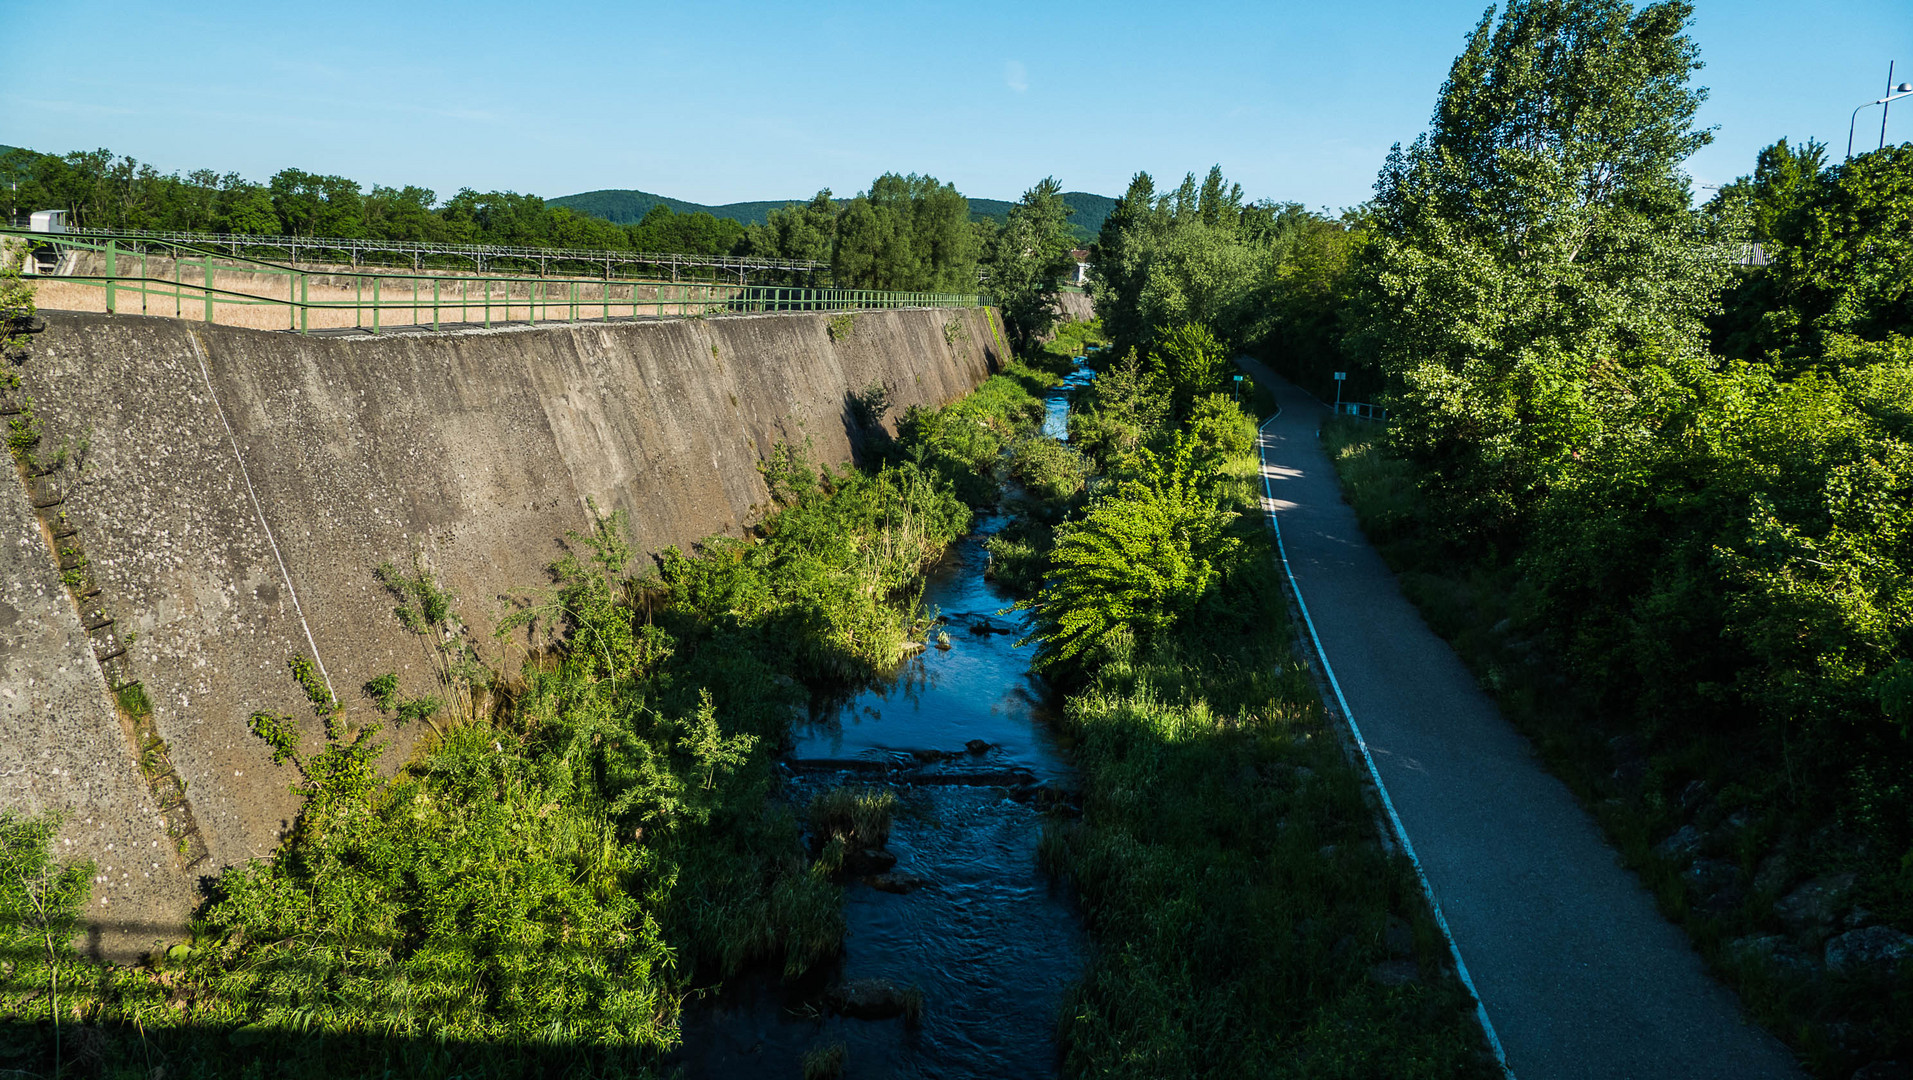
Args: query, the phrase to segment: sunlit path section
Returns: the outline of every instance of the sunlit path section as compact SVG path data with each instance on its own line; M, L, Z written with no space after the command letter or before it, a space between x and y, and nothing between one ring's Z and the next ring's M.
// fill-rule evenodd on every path
M1505 720L1449 647L1426 626L1360 530L1317 436L1324 407L1253 361L1241 360L1244 370L1274 390L1283 412L1263 429L1264 468L1292 573L1349 710L1353 713L1517 1078L1719 1078L1725 1080L1802 1076L1787 1049L1744 1017L1734 996L1710 977L1680 930L1661 918L1651 898L1603 840L1594 822Z

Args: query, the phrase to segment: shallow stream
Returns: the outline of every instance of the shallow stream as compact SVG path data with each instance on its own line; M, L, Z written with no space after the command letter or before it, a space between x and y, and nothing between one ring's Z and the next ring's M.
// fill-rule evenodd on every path
M847 947L831 982L879 979L922 992L923 1016L914 1028L900 1018L861 1020L839 1015L822 1001L821 986L785 987L770 976L743 979L717 999L687 1010L680 1061L690 1077L735 1080L798 1077L806 1050L843 1043L846 1078L1041 1077L1057 1073L1056 1027L1067 988L1080 972L1087 943L1067 896L1036 864L1044 807L1067 802L1075 787L1071 766L1053 739L1048 689L1029 670L1030 649L1013 644L1026 629L1022 613L1001 614L1014 600L985 578L985 541L1009 519L984 515L928 575L924 603L944 620L930 629L925 650L905 662L895 674L848 700L816 707L795 726L787 765L798 806L816 790L839 784L882 783L896 790L902 802L887 848L897 861L882 889L854 879L846 887ZM1090 376L1081 371L1048 395L1044 434L1065 438L1069 389Z

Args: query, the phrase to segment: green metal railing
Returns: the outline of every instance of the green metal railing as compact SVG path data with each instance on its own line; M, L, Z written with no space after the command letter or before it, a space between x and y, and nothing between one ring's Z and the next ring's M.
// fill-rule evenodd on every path
M97 253L103 257L102 273L43 275L41 280L101 287L107 313L130 313L128 297L137 295L140 314L165 314L169 301L172 316L214 322L221 307L283 307L285 330L309 333L317 312L322 329L355 328L375 333L394 325L440 329L449 321L456 325L492 327L495 323L694 317L734 313L846 311L891 308L967 308L987 305L986 295L784 286L649 282L612 278L548 278L492 275L375 273L336 270L314 271L249 258L225 256L197 245L138 238L137 248L126 250L118 238L83 237L0 228L0 239ZM248 292L215 284L220 274L249 274L257 278L283 278L284 286ZM331 313L351 313L352 321L331 317ZM409 316L409 321L391 322L393 314Z

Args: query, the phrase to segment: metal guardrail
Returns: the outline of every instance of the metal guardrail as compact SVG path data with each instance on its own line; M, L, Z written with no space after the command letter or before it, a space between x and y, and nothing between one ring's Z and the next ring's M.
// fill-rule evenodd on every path
M1354 402L1339 402L1335 409L1339 414L1386 423L1387 417L1387 409L1373 404Z
M967 308L987 305L987 295L845 289L825 287L648 282L607 278L554 278L315 271L243 257L236 259L190 244L146 238L138 250L122 251L117 238L99 243L68 232L61 245L104 254L104 274L30 275L42 281L99 286L108 313L130 313L128 296L139 297L139 314L169 314L215 322L219 307L277 307L285 309L285 330L309 333L315 313L329 323L328 313L351 312L353 319L317 329L353 328L380 333L385 314L409 315L406 325L439 329L446 323L491 327L496 322L539 322L688 317L733 313L848 311L893 308ZM221 274L284 279L284 293L229 288L216 283ZM0 227L0 239L38 244L50 234ZM149 273L153 247L166 249L172 277ZM325 290L340 294L349 287L353 296L325 299ZM312 298L314 280L320 282L321 298ZM129 261L128 272L120 271L122 257Z
M674 282L685 269L708 269L723 275L737 274L738 284L746 283L749 272L773 271L811 275L830 269L828 262L753 256L696 255L677 253L548 248L527 246L443 243L328 237L305 237L69 227L65 232L32 234L49 243L63 243L62 237L76 237L94 241L117 240L133 245L145 242L190 245L201 248L227 249L232 257L240 258L242 249L287 251L287 261L297 263L301 250L311 255L328 253L344 256L347 265L358 266L365 255L377 254L397 255L410 260L415 271L424 268L424 260L435 256L470 260L478 273L484 273L488 259L495 269L501 261L536 264L542 277L552 265L577 264L603 267L606 278L612 275L613 267L646 267L669 272Z

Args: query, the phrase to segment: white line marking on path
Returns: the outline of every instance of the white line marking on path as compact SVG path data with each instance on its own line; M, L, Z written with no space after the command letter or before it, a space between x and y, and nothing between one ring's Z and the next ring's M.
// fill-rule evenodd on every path
M1410 860L1419 883L1456 966L1457 975L1475 1003L1476 1017L1504 1077L1515 1080L1497 1035L1413 845L1399 817L1325 651L1288 560L1276 512L1278 508L1293 508L1295 504L1276 500L1269 481L1272 473L1292 478L1301 474L1294 468L1271 469L1266 458L1268 424L1281 415L1279 411L1258 427L1258 454L1264 490L1264 509L1278 545L1278 554L1315 649L1354 740L1382 802L1397 842Z

